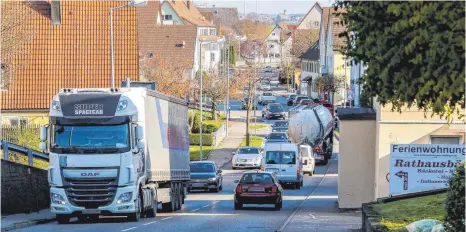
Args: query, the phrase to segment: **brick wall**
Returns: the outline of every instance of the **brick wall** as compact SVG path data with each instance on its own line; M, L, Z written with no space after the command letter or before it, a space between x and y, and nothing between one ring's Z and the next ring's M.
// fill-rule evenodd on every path
M1 160L1 207L2 215L8 214L25 213L38 211L49 207L50 202L49 191L49 187L47 179L47 171L4 160Z

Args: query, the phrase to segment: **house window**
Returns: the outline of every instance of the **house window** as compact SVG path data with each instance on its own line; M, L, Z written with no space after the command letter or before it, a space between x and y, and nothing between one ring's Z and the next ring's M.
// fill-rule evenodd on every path
M171 20L172 20L172 15L164 15L164 20L168 20L166 21Z
M215 53L211 53L211 62L214 62L215 60Z
M274 48L274 45L270 45L270 48Z
M22 127L27 125L28 124L28 120L27 118L23 118L13 117L8 119L10 125L14 127L16 127L20 125Z
M314 27L319 27L319 21L314 21L313 24Z
M200 29L200 32L202 36L206 36L209 35L209 29Z
M216 29L210 29L210 35L216 35Z
M461 137L459 136L431 136L431 144L460 144L460 141Z
M274 31L272 34L272 36L275 36L276 35Z
M153 53L151 52L147 54L148 59L149 58L153 58Z

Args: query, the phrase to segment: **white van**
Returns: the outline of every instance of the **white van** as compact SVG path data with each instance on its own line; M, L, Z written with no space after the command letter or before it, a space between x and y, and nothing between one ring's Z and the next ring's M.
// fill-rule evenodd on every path
M266 143L263 153L263 167L265 171L273 172L276 174L278 181L282 184L292 184L296 189L300 189L303 185L303 178L302 159L300 155L300 150L298 144L290 143Z
M300 151L303 163L303 174L307 174L306 173L310 176L312 176L315 172L315 159L313 151L312 153L312 148L308 145L300 145Z

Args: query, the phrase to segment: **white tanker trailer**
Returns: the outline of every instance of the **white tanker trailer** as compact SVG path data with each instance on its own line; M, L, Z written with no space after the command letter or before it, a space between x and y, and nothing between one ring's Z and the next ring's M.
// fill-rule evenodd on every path
M293 143L303 144L307 144L311 146L315 155L316 162L327 164L332 153L333 131L334 120L329 110L321 104L312 104L295 112L294 114L290 115L288 133Z

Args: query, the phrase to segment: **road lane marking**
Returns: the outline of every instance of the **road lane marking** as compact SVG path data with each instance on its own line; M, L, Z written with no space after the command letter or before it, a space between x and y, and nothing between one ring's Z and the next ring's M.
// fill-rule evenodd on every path
M213 205L219 203L219 201L216 201L212 203Z
M166 220L171 218L173 217L168 217L161 219L162 220Z
M199 208L195 209L190 212L194 212L199 210Z
M316 219L316 217L312 214L309 215L313 218L311 219Z
M309 199L318 191L322 184L327 174L330 169L332 162L332 160L331 160L328 165L324 175L318 185L313 191L310 195L309 195L294 209L293 213L289 216L285 222L277 231L278 232L282 232L291 221L295 215L296 215L299 210L305 203L308 199Z
M136 227L132 227L124 230L122 230L122 232L132 230L138 228Z
M204 206L201 207L204 208L211 206L209 205L206 205Z
M147 225L152 224L157 222L158 221L152 221L154 222L150 222L142 225Z

